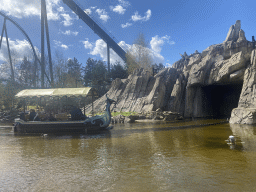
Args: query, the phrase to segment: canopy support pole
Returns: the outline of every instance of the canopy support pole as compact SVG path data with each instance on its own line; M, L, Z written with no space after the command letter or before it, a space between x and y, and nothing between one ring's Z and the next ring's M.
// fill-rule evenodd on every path
M26 100L25 97L23 102L24 108L24 114L25 116L26 104Z
M94 116L94 108L93 104L94 100L94 94L92 89L92 116Z

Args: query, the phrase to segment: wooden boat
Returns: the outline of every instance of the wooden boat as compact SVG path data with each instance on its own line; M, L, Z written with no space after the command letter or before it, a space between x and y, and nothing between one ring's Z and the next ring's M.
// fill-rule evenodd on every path
M111 121L111 117L110 106L113 102L116 102L114 100L110 99L106 96L106 108L104 114L91 117L84 120L72 121L25 121L21 119L15 119L14 128L14 132L23 133L60 133L64 132L77 133L88 133L86 132L105 130L110 128L109 125Z

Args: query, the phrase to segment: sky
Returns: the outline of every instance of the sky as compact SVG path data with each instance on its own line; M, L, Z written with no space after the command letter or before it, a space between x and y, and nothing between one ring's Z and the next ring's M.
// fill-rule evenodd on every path
M250 0L151 0L89 0L74 0L87 14L103 26L115 39L124 50L128 50L132 45L140 33L143 33L147 42L149 51L154 63L163 63L166 67L170 67L173 63L181 58L180 54L185 52L189 55L193 53L197 50L201 52L211 45L222 43L225 39L231 25L235 24L237 20L241 20L241 27L245 32L246 39L251 41L256 32L255 17L256 19L256 1ZM46 0L50 40L52 56L55 57L57 52L62 54L66 59L76 57L80 63L84 65L89 57L95 59L107 60L107 52L105 42L98 37L69 7L60 0ZM40 54L41 44L41 0L0 0L0 11L13 19L24 29L30 38L38 54ZM11 50L17 60L21 60L25 56L31 57L32 53L29 43L24 36L12 23L7 21L7 29ZM8 56L6 46L6 40L4 35L3 43L0 53L0 64L8 60ZM111 49L111 63L118 61L123 62ZM4 19L0 15L0 31L2 28Z

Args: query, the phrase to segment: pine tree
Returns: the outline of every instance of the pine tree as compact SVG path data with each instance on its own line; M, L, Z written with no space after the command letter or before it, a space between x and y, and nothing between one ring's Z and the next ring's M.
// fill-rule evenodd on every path
M119 63L121 62L116 62L115 64L111 66L111 69L110 76L112 79L113 80L117 78L123 79L128 77L128 74L126 69L124 69L124 67Z

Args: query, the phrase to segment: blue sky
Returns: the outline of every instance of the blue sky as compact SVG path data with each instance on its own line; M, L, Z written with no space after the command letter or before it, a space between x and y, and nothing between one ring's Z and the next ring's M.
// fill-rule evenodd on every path
M148 43L153 58L156 63L162 62L165 66L171 66L173 63L181 58L179 53L183 54L186 51L188 55L197 51L201 52L209 46L213 44L222 43L225 39L231 25L235 24L236 20L241 20L241 27L245 32L246 39L251 41L252 36L256 34L256 27L255 23L256 13L255 9L256 5L256 1L248 0L179 0L175 1L171 0L149 0L145 1L131 0L127 1L123 0L90 0L75 0L87 13L99 22L117 39L121 46L125 49L129 48L133 43L139 33L143 33ZM99 59L106 60L106 46L104 42L60 0L46 0L49 24L50 35L52 54L54 56L56 51L62 52L65 58L71 58L76 57L80 63L85 64L89 57ZM40 0L0 0L0 10L8 15L23 27L39 52L41 47L40 43ZM23 35L8 21L7 27L11 48L19 59L32 53ZM8 58L5 44L3 45L0 55L0 60L4 61ZM116 60L121 60L117 55L111 54L112 62ZM0 16L0 26L2 30L3 18Z

